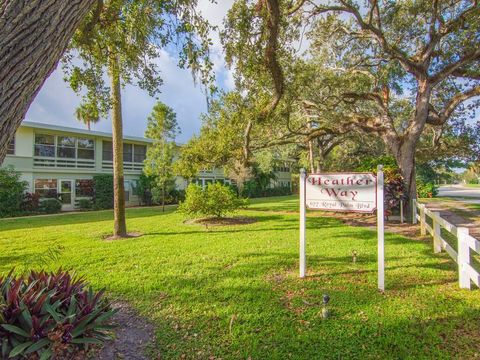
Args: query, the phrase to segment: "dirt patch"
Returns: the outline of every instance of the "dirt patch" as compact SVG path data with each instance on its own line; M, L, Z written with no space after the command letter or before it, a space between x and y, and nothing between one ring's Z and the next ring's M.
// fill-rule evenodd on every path
M117 302L113 304L113 308L118 309L118 311L113 318L114 324L118 326L115 332L115 336L114 340L107 342L104 346L92 359L95 360L116 360L120 359L137 360L147 360L151 358L146 355L148 347L154 340L154 326L141 317L126 303Z
M105 240L107 241L120 240L132 238L137 238L142 236L144 234L140 232L129 232L126 237L121 237L110 235L112 236L105 236L104 239Z
M257 221L255 218L249 217L232 217L218 218L203 218L199 219L187 220L183 223L188 224L199 224L203 225L207 227L212 226L223 226L242 225L251 224Z
M385 229L386 231L402 235L403 236L412 238L419 236L420 229L418 224L416 225L407 222L402 223L396 220L386 220L385 223ZM376 216L362 217L356 217L349 214L350 216L340 219L344 224L352 226L360 226L367 227L373 229L377 229L377 220Z
M346 213L324 212L319 213L312 216L330 217L334 218L349 226L366 227L375 230L377 227L377 219L376 215L357 213ZM418 238L420 231L419 224L415 225L407 222L402 223L392 216L387 220L385 222L385 230L394 233L407 237L414 238Z

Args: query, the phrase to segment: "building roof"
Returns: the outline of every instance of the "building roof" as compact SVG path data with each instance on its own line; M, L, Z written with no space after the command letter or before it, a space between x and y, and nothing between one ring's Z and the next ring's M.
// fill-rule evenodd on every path
M82 129L48 124L28 121L24 121L21 123L21 127L26 127L30 128L50 130L66 132L100 137L113 138L111 133ZM153 143L153 140L151 139L140 137L129 136L123 135L124 140L136 141L140 142Z

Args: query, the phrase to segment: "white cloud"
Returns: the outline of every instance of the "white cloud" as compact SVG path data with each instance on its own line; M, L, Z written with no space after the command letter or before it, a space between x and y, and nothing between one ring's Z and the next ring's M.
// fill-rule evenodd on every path
M176 57L163 50L157 62L164 82L159 99L169 105L177 112L177 116L182 132L178 140L185 143L193 134L198 133L201 125L200 114L206 111L206 99L199 86L195 86L190 71L178 69ZM75 108L79 105L80 99L68 86L63 80L63 72L59 66L47 80L26 114L26 120L79 128L85 128L83 124L77 121L74 115ZM133 86L127 86L122 93L124 133L133 136L143 136L146 126L146 119L156 100L148 95L145 91ZM212 34L213 45L211 55L217 77L218 86L228 90L234 88L232 72L226 68L224 57L218 32ZM200 0L198 7L207 20L217 26L222 26L223 19L234 0L221 0L216 4L212 4L210 0ZM103 119L97 124L93 125L91 129L111 132L110 119Z

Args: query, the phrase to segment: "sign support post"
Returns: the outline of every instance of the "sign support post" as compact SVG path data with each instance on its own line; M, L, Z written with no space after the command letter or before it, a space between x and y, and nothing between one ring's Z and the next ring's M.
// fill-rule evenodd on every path
M305 169L301 169L299 179L300 213L300 238L299 248L300 252L299 271L300 278L304 278L306 274L306 209L348 212L360 212L372 214L376 209L377 215L378 249L378 290L385 291L385 258L384 235L385 208L384 201L384 180L383 165L378 165L376 177L374 173L335 173L313 174L307 175Z
M384 210L384 180L383 165L378 165L377 172L377 222L378 244L378 289L384 292L385 288L384 279L385 268L385 264L384 257L385 259L384 238L384 219L385 215Z
M300 211L300 264L299 268L300 278L304 278L306 274L306 206L305 202L306 180L306 172L303 168L300 170L299 183Z

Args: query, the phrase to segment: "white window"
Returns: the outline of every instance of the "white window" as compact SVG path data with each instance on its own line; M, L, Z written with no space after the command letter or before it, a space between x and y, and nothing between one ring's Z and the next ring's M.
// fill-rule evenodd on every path
M126 162L132 162L133 160L133 145L124 143L123 146L123 161Z
M35 193L39 195L40 198L56 198L57 196L57 179L36 179L34 183L34 189Z
M123 158L124 162L130 162L141 163L145 160L146 156L147 149L145 145L140 145L127 143L123 143ZM103 161L113 161L113 145L111 141L103 141L103 145L102 158Z
M57 139L57 157L60 158L65 158L74 159L75 157L76 150L75 149L75 144L76 140L75 137L65 136L58 136Z
M139 145L135 144L134 147L134 162L139 163L144 163L142 162L146 159L146 155L147 149L145 145Z
M35 156L48 157L55 157L55 136L51 135L43 134L35 134L35 145L34 152Z
M34 155L40 157L56 157L60 159L79 159L94 160L94 140L86 138L77 138L73 136L57 136L46 134L35 134L35 144Z
M80 159L94 160L94 142L92 139L84 138L78 138L77 141L77 158Z

